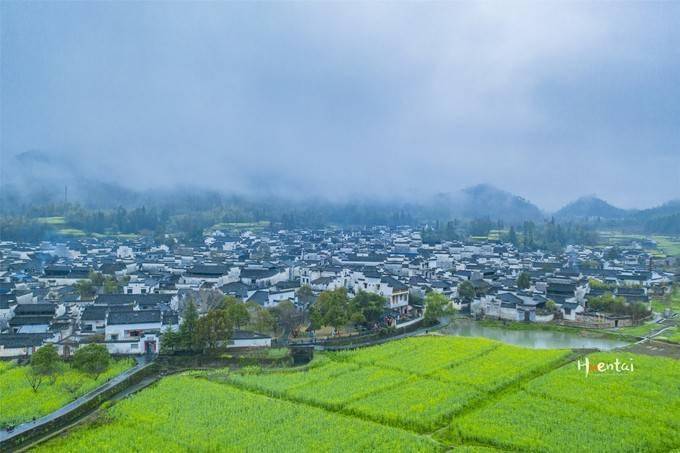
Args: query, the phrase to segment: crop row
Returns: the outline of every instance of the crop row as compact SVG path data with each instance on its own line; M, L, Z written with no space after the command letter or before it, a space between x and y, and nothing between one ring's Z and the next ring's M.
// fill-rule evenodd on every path
M517 381L522 377L539 369L546 368L567 355L570 351L535 351L496 343L486 340L480 341L474 340L453 341L448 337L421 337L391 343L385 346L332 355L333 360L321 359L321 365L299 372L273 372L216 374L219 378L239 387L294 401L315 405L419 432L430 432L447 425L454 414L477 401L485 399L489 392ZM436 359L437 366L430 367L435 371L414 373L406 371L407 367L392 366L382 367L376 356L397 364L393 358L407 358L409 366L414 365L416 356L425 361ZM397 346L404 344L405 353L400 355ZM423 364L423 370L430 369ZM385 356L385 350L391 353Z
M154 387L117 404L107 412L103 420L51 441L37 451L152 451L175 452L202 451L252 451L265 452L296 451L416 451L423 452L440 450L440 446L430 439L397 429L345 416L305 405L274 399L205 380L187 376L173 376L164 379Z
M495 402L468 413L454 421L450 433L453 439L462 439L468 442L479 442L516 450L550 452L571 452L576 451L609 452L666 451L680 447L680 388L677 383L680 370L678 360L619 353L598 353L588 356L589 365L623 363L634 363L633 369L616 371L611 369L604 372L591 371L586 376L583 358L580 370L577 362L573 362L529 382L521 391L507 395Z
M379 346L340 353L330 356L335 358L364 365L370 365L394 369L420 375L428 374L438 369L460 363L485 354L501 344L491 340L480 338L469 338L445 336L417 336Z

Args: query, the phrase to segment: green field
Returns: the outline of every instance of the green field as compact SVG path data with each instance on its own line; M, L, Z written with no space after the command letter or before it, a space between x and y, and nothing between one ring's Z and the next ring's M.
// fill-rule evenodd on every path
M647 236L638 234L634 234L610 231L598 231L603 242L607 245L623 246L628 245L633 241L639 241L645 239L651 239L657 243L656 249L651 248L646 250L651 254L658 257L669 256L680 256L680 237L655 235Z
M676 343L680 343L680 327L676 326L661 333L659 336L654 338L657 339L668 341Z
M666 308L670 308L671 311L680 313L680 288L675 287L672 293L663 299L656 299L651 301L652 309L656 312L664 312Z
M617 451L667 451L680 446L680 387L676 384L680 372L680 362L673 359L614 353L599 353L589 356L590 362L603 361L609 363L618 358L623 361L633 360L635 367L632 372L586 375L572 363L530 382L519 391L505 395L499 399L454 421L448 433L451 438L471 442L479 442L505 449L532 451L587 451L598 452Z
M54 217L40 217L35 220L38 221L38 222L51 225L65 225L65 218L62 216L56 216Z
M95 420L40 446L42 451L466 451L607 452L666 451L680 447L680 389L676 380L680 373L680 362L672 359L636 355L624 352L590 354L591 362L634 361L634 371L626 373L591 373L587 377L574 360L584 358L566 350L530 350L484 339L437 336L420 336L392 342L380 346L336 353L318 353L311 365L295 369L263 370L252 366L237 372L226 369L195 371L168 378L100 413Z
M121 360L113 363L108 370L95 380L62 364L62 371L53 383L48 380L44 381L35 393L26 379L27 366L16 366L13 362L0 362L0 426L15 425L47 414L67 404L76 398L101 385L108 380L134 365L133 360ZM68 385L68 389L64 385Z
M153 388L116 405L91 426L50 442L38 451L150 451L157 452L198 451L380 451L438 451L438 446L434 441L402 430L348 417L321 409L239 390L231 386L211 382L205 379L183 375L166 378Z
M659 249L661 249L666 255L673 256L680 256L680 238L676 237L662 236L658 236L653 236L652 239L656 241Z
M206 230L209 232L213 232L218 230L225 231L233 231L240 232L249 230L255 232L262 231L270 226L270 221L259 221L257 222L224 222L216 224Z
M643 337L647 335L653 331L663 328L663 326L655 322L647 322L637 326L624 327L613 329L612 328L612 332L639 337Z

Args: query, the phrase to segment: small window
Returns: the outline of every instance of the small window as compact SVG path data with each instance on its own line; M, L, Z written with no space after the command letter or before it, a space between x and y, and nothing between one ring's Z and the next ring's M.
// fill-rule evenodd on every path
M131 349L138 349L138 345L137 343L133 343L132 345L131 343Z
M115 341L118 340L118 334L112 334L111 336L111 340Z

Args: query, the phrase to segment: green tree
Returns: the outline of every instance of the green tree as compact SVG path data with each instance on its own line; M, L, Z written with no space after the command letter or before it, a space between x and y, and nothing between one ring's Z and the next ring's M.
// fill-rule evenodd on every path
M233 322L229 317L227 309L218 309L209 310L206 315L198 319L196 333L198 345L203 349L215 350L221 342L226 344L233 333Z
M363 291L359 291L355 297L349 300L349 308L350 320L356 323L358 322L373 323L379 321L385 309L386 299L380 295Z
M103 292L106 294L111 294L120 293L121 287L118 281L115 277L106 277L103 283Z
M463 300L467 302L471 301L475 298L476 294L474 286L472 285L470 281L466 280L459 284L457 288L458 290L458 296Z
M299 326L302 320L301 314L292 301L288 300L283 300L274 307L271 310L273 316L279 329L286 335Z
M56 378L56 376L60 370L60 359L56 349L52 344L46 344L35 351L31 357L30 366L26 373L26 377L33 391L36 392L45 378L49 378L53 383Z
M182 320L179 331L179 347L186 350L194 350L197 346L197 334L198 312L193 300L191 298L186 305L183 313Z
M339 288L332 291L325 291L320 294L313 308L314 312L313 321L322 325L334 327L337 330L348 323L349 319L349 312L348 308L349 302L345 288Z
M425 305L425 311L424 318L426 323L430 324L434 324L439 318L445 314L450 303L449 299L443 294L432 291L426 294L424 301Z
M96 288L90 280L84 279L76 282L74 286L75 290L79 293L81 299L86 299L93 298L96 294Z
M525 272L521 272L518 277L517 280L517 284L518 288L523 289L529 289L531 285L531 279L529 274Z
M161 352L173 352L181 347L181 338L179 332L174 332L169 326L163 333L161 337Z
M242 325L246 325L250 319L250 315L245 303L232 296L225 296L221 305L227 312L227 314L238 330Z
M91 282L93 286L97 288L101 287L104 283L105 279L102 273L93 271L88 272L88 278Z
M72 367L90 376L95 380L105 371L108 369L111 359L111 357L107 349L104 345L92 343L78 349L73 357L72 363Z
M299 302L306 306L312 302L314 298L314 295L311 287L305 284L301 286L298 290L296 294Z
M246 303L250 316L250 320L249 327L257 332L265 333L270 332L275 329L276 320L270 311L262 307L258 304L254 302Z
M557 308L555 301L551 300L547 300L545 306L546 310L550 312L556 312Z

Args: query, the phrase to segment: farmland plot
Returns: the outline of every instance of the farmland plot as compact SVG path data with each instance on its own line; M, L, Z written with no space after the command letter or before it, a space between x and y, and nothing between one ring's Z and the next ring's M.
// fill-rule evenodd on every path
M152 388L119 403L109 410L101 420L53 440L42 446L38 451L95 451L99 452L140 451L184 452L197 451L251 451L256 452L307 451L374 451L378 452L411 451L427 452L440 450L440 446L430 439L397 429L337 414L321 409L280 400L244 391L228 386L189 376L173 376L165 379Z

